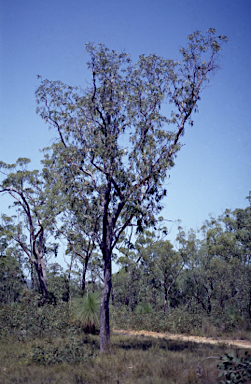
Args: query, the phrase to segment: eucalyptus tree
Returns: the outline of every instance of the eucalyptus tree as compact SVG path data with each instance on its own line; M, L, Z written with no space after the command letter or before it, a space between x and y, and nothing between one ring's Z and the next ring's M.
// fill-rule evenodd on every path
M90 217L99 216L100 220L97 230L97 243L102 252L104 264L104 281L100 309L100 347L102 352L110 349L109 301L112 284L112 270L111 255L120 237L127 226L135 226L139 231L150 225L154 224L156 215L162 209L161 200L166 194L164 183L168 170L174 165L175 156L181 147L180 140L186 125L192 125L191 112L197 109L197 104L202 90L217 67L217 58L223 42L228 39L224 36L215 37L215 29L209 29L204 36L198 31L188 37L188 48L181 48L182 61L166 60L154 54L140 56L138 62L133 64L129 55L110 50L102 44L98 46L88 43L86 49L90 56L88 67L91 72L91 79L87 88L69 86L59 81L42 80L36 92L38 107L37 111L46 122L58 131L60 143L53 145L54 154L58 153L63 163L69 179L73 180L73 187L80 187L81 196L88 208ZM163 106L168 101L172 106L170 117L166 117Z
M146 230L136 236L135 235L133 229L131 227L129 233L122 234L116 248L119 252L116 262L121 267L114 280L114 294L116 301L127 306L132 311L140 299L142 299L142 290L146 292L148 288L143 280L145 271L143 262L146 249L149 244L153 244L154 240L154 233ZM132 237L135 241L133 242Z
M167 235L167 229L164 225L162 217L159 217L155 224L154 231L146 230L140 233L136 234L131 231L126 237L126 234L121 236L121 240L116 247L119 252L119 256L116 261L121 266L121 270L118 273L116 279L116 292L113 293L117 296L118 292L118 281L123 279L124 303L133 311L135 305L138 301L145 302L151 301L156 307L157 294L161 286L161 280L157 271L157 257L153 254L153 250L156 245L163 242L163 238Z
M206 280L210 278L210 284L215 302L218 307L223 308L227 311L231 310L232 314L244 315L251 318L251 301L250 296L251 288L250 284L251 272L250 259L251 261L251 206L244 209L236 209L232 211L228 209L220 216L216 219L213 217L206 221L202 229L206 233L204 246L206 255L210 263L207 269L208 278L203 280L206 285Z
M232 211L230 209L226 209L224 213L220 216L217 219L211 216L209 220L206 220L202 228L203 231L206 232L206 241L209 254L213 256L221 258L229 262L234 259L238 259L244 266L250 264L251 258L251 240L250 236L251 230L251 208L250 206L244 209L236 209Z
M176 282L179 276L185 265L187 258L182 252L175 251L172 244L168 240L164 241L163 240L157 242L151 246L148 250L149 263L152 264L152 272L156 280L159 280L159 285L160 289L163 293L164 300L163 301L163 311L165 312L168 307L170 293Z
M0 161L0 172L5 175L5 179L0 183L0 193L7 193L13 198L14 202L13 206L16 211L16 215L10 217L4 214L2 216L2 220L3 224L1 228L9 240L14 240L21 248L28 258L31 265L36 271L39 283L39 290L42 296L42 303L46 302L48 295L47 283L46 264L45 259L46 253L45 240L46 234L50 229L55 219L54 213L56 194L54 195L52 190L48 191L46 184L42 175L38 170L28 171L27 166L31 160L25 158L19 158L15 164L7 164Z
M247 319L250 321L251 317L250 283L251 279L250 254L250 247L251 211L249 206L245 209L237 209L233 211L227 209L222 215L217 218L210 216L210 219L206 220L201 229L202 235L200 240L196 238L195 232L191 230L187 235L181 230L178 237L180 245L180 251L186 258L186 268L181 274L181 278L179 284L183 303L187 303L194 310L202 310L203 316L207 316L217 325L231 326L240 320Z
M228 243L231 249L231 239L235 241L235 247L231 250L236 252L233 255L233 257L237 257L244 265L250 265L251 261L251 206L250 204L247 208L243 209L238 208L233 211L227 209L219 219L223 225L225 236L229 238Z
M4 230L3 232L0 225L0 303L10 303L17 300L22 290L26 285L25 277L23 273L23 267L24 261L23 252L14 245L10 243L6 234Z

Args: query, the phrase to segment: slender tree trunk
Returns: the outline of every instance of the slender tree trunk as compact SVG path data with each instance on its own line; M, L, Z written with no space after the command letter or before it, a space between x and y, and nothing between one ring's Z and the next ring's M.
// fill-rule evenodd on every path
M112 304L114 307L115 305L115 299L113 286L112 284L111 290Z
M112 252L113 231L114 227L114 222L110 216L109 218L108 206L109 206L111 187L111 180L109 177L108 183L105 194L105 200L103 218L103 224L102 245L101 247L102 251L104 266L104 282L102 292L100 307L100 349L101 353L108 352L110 351L110 335L109 312L109 302L112 285L112 264L111 260Z
M48 297L47 280L46 266L45 264L43 248L43 231L42 229L39 235L38 245L37 247L35 243L35 253L36 257L35 266L37 273L39 281L40 292L42 296L41 304L43 304L47 301Z
M86 256L83 263L82 278L81 291L82 289L82 294L83 296L85 292L86 280L86 276L87 268L89 257Z
M35 287L34 271L34 265L31 261L30 263L31 269L31 289L32 291ZM32 241L32 237L30 233L30 254L31 256L33 252Z
M165 274L164 276L164 299L163 310L165 313L167 309L168 299L168 293L167 282L167 278Z
M70 298L70 286L68 278L66 276L65 281L64 291L63 294L62 299L64 302L68 302Z
M168 304L167 299L167 295L165 290L164 300L163 311L166 312L167 310L167 302Z
M102 292L100 308L100 352L110 352L110 335L109 312L109 302L112 285L112 270L111 257L111 253L107 248L104 251L104 282Z
M40 293L42 296L42 298L41 303L43 304L47 301L48 297L47 280L47 278L45 264L43 257L41 257L36 261L35 266L37 272L39 283L39 287Z
M30 264L31 272L31 290L34 290L35 288L35 282L34 271L34 267L33 263Z

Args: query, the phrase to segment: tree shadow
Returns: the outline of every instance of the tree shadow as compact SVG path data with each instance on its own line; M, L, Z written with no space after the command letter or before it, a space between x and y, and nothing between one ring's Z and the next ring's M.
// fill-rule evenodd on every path
M208 350L208 351L217 349L217 350L221 349L224 350L224 347L219 345L215 346L210 344L198 343L191 341L174 340L160 339L162 338L157 339L149 337L145 338L145 336L135 336L133 337L128 337L124 339L120 339L113 342L113 346L119 348L127 350L141 350L145 351L152 348L156 348L176 352L181 352L185 350L188 352L198 352L198 350L203 349L203 351Z

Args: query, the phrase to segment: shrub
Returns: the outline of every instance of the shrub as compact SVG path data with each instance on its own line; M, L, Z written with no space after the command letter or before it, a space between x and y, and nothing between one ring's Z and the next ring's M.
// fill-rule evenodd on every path
M218 368L222 371L219 374L219 378L224 376L224 380L220 380L222 384L234 384L251 383L251 354L246 351L244 356L240 358L234 355L233 351L232 353L223 355L221 358L221 362L218 364Z
M51 343L48 341L42 344L33 346L32 352L28 354L25 353L18 357L21 358L25 358L29 365L33 363L46 366L51 365L64 363L71 364L78 364L88 360L96 356L96 353L98 349L98 345L94 342L92 344L90 340L84 338L78 339L72 334L71 338L67 341L61 341L56 344L55 339L53 343Z
M21 294L19 302L4 305L0 306L0 338L11 337L24 341L33 339L37 337L41 338L58 336L59 333L64 332L69 325L69 312L67 303L59 303L55 306L49 304L39 307L38 304L41 296L35 294L33 291L25 290Z
M141 303L137 305L135 309L135 313L142 314L147 314L152 312L152 307L150 303Z
M100 300L97 294L93 293L90 293L79 299L74 299L72 306L72 314L73 322L79 322L81 326L83 326L85 333L91 333L95 334L99 327Z

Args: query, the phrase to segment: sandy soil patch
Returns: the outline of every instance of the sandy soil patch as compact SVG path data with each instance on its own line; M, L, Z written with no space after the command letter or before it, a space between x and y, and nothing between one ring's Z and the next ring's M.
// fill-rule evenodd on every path
M135 335L148 336L156 338L164 338L168 340L173 340L190 341L199 343L214 344L221 344L230 346L234 346L240 348L251 349L251 341L249 340L242 340L220 339L215 339L207 337L193 336L188 336L180 334L161 333L148 331L144 331L122 330L118 330L112 329L113 333L118 334L131 336L129 335Z

